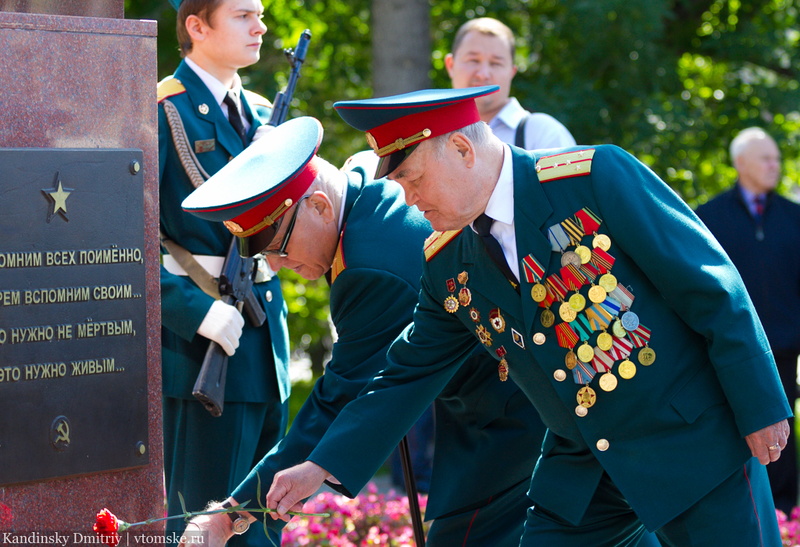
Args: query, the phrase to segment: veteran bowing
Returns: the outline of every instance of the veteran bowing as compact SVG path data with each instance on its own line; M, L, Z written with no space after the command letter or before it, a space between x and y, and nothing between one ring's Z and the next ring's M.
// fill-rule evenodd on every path
M469 349L479 343L494 357L498 383L508 375L530 398L549 430L529 488L533 501L521 540L522 545L654 545L657 539L667 545L781 545L764 464L777 460L789 434L786 418L791 415L764 332L736 269L711 234L676 194L642 163L613 145L530 153L501 143L476 116L474 97L497 90L489 87L470 90L426 90L398 96L336 103L337 110L350 125L368 132L383 160L378 171L401 184L407 202L421 209L443 240L426 260L414 323L392 344L388 369L343 410L306 462L277 475L266 501L282 515L327 478L356 490L372 475L401 433L457 370ZM505 266L492 256L478 218L489 216L489 233L501 246ZM467 288L470 302L463 306L456 293Z

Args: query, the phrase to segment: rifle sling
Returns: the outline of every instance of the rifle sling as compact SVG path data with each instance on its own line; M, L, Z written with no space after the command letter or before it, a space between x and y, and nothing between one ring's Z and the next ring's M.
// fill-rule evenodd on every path
M220 299L217 281L207 270L201 266L189 251L168 238L160 231L161 244L186 272L189 276L203 292L215 299Z

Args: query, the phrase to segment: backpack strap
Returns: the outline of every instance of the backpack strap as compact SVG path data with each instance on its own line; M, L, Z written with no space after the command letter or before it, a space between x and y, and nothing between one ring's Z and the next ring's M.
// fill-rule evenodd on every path
M515 140L514 145L520 148L526 148L525 143L525 126L530 117L531 117L532 113L526 113L526 114L517 126L515 134Z

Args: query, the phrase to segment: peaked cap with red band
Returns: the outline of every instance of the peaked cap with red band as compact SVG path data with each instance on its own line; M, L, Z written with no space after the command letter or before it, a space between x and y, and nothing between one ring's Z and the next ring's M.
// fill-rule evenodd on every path
M345 122L355 128L366 132L368 143L380 158L375 176L380 179L395 170L416 147L421 141L455 131L481 120L474 99L500 90L498 85L456 89L434 89L417 91L393 96L350 101L338 101L334 107Z
M319 121L311 117L299 117L281 124L253 143L188 196L181 205L184 210L209 221L222 221L232 234L239 238L239 251L242 256L252 256L264 250L273 239L280 224L278 220L304 195L316 177L319 163L313 160L322 140L323 130Z

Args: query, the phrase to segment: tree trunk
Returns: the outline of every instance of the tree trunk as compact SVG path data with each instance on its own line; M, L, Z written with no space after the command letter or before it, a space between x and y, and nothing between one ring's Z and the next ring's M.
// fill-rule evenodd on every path
M378 97L402 93L432 87L430 78L431 62L430 9L428 0L371 0L372 34L372 46L373 54L372 67L374 96Z

